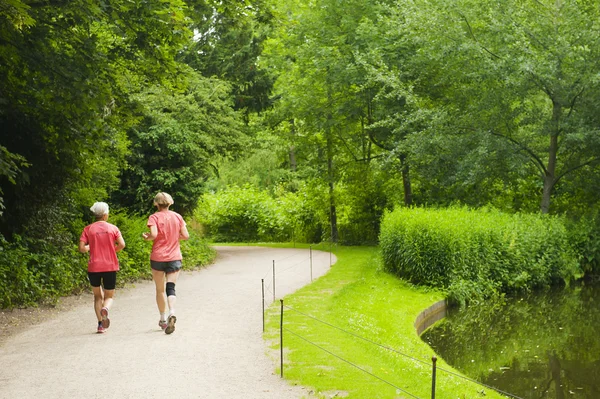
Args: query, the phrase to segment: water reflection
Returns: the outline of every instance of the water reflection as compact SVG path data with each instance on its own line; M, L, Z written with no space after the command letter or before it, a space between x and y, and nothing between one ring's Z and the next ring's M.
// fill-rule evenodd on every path
M523 398L556 399L570 398L579 399L600 399L600 285L581 285L563 290L550 290L526 296L515 297L460 309L449 309L447 317L423 334L422 338L448 363L472 378Z

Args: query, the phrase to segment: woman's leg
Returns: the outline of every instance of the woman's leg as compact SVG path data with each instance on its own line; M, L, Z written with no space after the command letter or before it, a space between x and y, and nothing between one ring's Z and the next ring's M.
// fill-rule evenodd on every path
M169 311L169 315L175 315L176 295L173 293L172 295L168 295L167 299L168 303ZM175 272L166 273L166 279L167 283L171 283L175 284L177 282L178 276L180 271L179 270Z
M104 294L103 290L101 286L97 287L92 287L92 289L94 297L94 308L97 318L98 321L102 321L101 310L103 306L104 298Z
M175 324L177 319L175 315L176 296L175 293L175 284L177 280L179 274L179 270L169 273L166 275L167 283L166 282L167 289L167 297L169 308L169 316L167 320L167 325L165 329L165 334L170 334L174 332L175 328Z
M113 303L114 299L115 290L114 289L110 290L106 289L105 291L104 289L104 294L103 307L110 309Z
M165 274L163 271L159 271L152 269L152 274L153 280L155 284L156 290L156 301L158 309L162 316L162 314L166 313L166 309L167 303L165 291Z

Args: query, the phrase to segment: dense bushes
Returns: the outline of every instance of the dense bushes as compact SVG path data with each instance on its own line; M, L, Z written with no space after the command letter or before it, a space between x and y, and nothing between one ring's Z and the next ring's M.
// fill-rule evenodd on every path
M277 187L273 193L247 185L243 187L233 186L221 190L215 193L208 193L204 195L194 217L203 225L205 234L214 242L278 242L291 241L312 243L330 240L330 232L328 188L319 184L312 185L302 184L293 192L287 191L282 187ZM340 187L336 194L345 201L337 206L337 222L339 243L344 245L375 244L378 239L380 215L383 211L382 199L370 192L362 196L354 196L347 187Z
M20 306L32 305L38 303L52 303L58 296L80 291L86 279L86 261L77 250L75 245L69 248L62 248L51 245L46 245L40 240L23 240L19 237L14 237L13 242L8 242L0 235L0 308L10 308ZM32 247L39 248L38 252L30 252Z
M318 242L322 240L323 225L327 226L327 219L319 213L318 208L313 206L315 199L309 195L305 191L294 193L289 192L281 193L274 198L266 191L247 186L242 188L234 186L213 194L205 194L195 216L204 227L206 235L214 241L243 242L279 242L295 240L299 242Z
M600 213L596 211L583 216L578 220L569 222L568 226L570 241L575 249L583 272L587 275L595 279L600 279Z
M380 242L385 269L412 282L447 289L450 301L461 302L488 297L494 294L545 286L570 280L579 272L576 256L569 243L566 229L561 219L547 216L518 214L510 215L493 210L472 210L454 207L447 209L400 208L384 216L380 237Z
M12 242L8 242L0 234L0 308L10 308L34 305L38 303L54 303L58 297L80 292L88 287L87 272L88 255L79 253L77 247L79 236L73 236L72 242L62 246L39 239L33 240L25 240L15 235ZM120 265L118 280L119 286L139 279L150 278L149 256L152 243L142 240L142 232L147 231L146 222L148 217L130 217L123 214L113 213L108 221L119 227L126 243L126 248L118 254ZM191 239L182 243L184 269L190 269L210 263L214 256L214 251L201 239L198 231L194 229L193 222L189 228Z

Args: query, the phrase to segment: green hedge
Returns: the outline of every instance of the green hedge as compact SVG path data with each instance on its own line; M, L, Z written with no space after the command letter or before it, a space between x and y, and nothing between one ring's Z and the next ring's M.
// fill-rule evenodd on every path
M462 303L491 296L495 294L541 287L569 281L580 273L576 256L569 242L567 231L561 218L542 215L519 214L511 215L488 209L476 210L460 207L446 209L400 208L385 214L382 223L380 239L384 268L414 283L447 289L449 301Z

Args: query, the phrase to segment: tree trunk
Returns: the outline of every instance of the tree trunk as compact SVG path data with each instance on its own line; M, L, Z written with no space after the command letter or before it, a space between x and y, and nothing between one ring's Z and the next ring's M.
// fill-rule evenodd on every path
M560 115L563 109L557 101L553 101L552 128L548 153L548 163L543 178L543 190L540 208L542 213L545 214L549 213L551 198L554 186L556 182L556 168L558 148L558 138L560 126L559 125Z
M329 190L330 212L331 240L334 244L338 242L337 216L334 189L333 157L333 144L332 135L329 127L329 131L327 135L327 157L328 179Z
M412 190L408 164L406 161L406 155L400 155L402 180L403 181L404 197L404 202L406 206L412 205Z
M290 169L292 172L296 172L297 168L297 163L295 151L295 145L292 144L290 147L289 152L290 165ZM296 129L295 128L294 120L292 118L291 123L291 129L290 133L292 137L292 142L295 142Z

